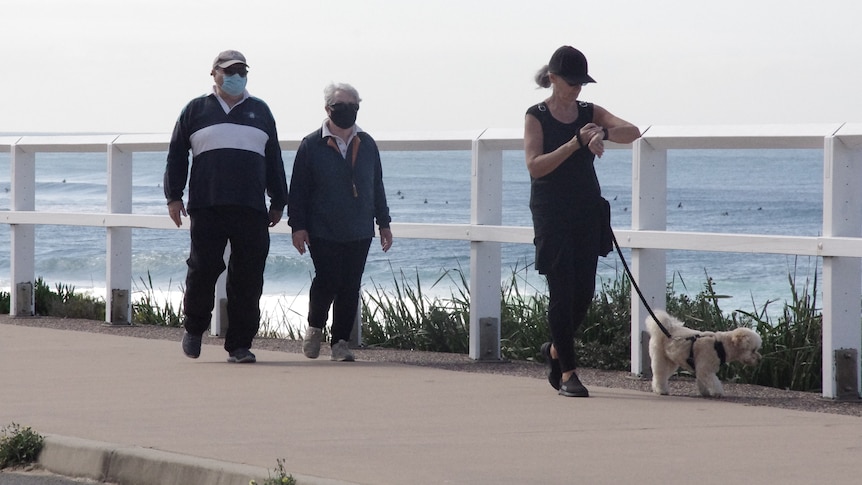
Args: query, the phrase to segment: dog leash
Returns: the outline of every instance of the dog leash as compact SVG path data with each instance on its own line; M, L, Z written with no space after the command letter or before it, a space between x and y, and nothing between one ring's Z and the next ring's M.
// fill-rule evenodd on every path
M662 325L661 321L657 318L637 284L628 266L612 229L610 229L614 245L625 270L627 276L632 286L636 291L641 300L648 312L665 336L669 338L673 338L669 331Z

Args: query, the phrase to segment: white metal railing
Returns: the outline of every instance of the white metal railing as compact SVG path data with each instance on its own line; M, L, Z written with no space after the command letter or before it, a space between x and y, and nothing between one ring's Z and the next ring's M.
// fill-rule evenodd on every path
M631 248L631 266L635 281L655 309L665 307L666 250L678 250L803 255L823 257L823 396L838 398L860 390L860 346L862 342L862 174L862 124L833 124L811 125L717 126L650 126L632 146L632 229L614 231L621 246ZM132 157L134 153L168 151L169 134L115 134L60 136L0 136L0 149L10 153L11 187L10 211L0 211L0 222L11 225L12 315L33 315L34 303L31 291L34 278L34 241L35 225L103 226L106 230L106 320L110 323L128 323L130 314L132 228L177 230L166 216L132 214ZM824 153L823 204L823 236L816 237L676 232L666 231L668 149L772 149L777 148L822 149ZM502 151L524 149L520 132L489 129L481 132L376 134L380 150L472 150L471 216L469 224L392 223L398 238L466 240L471 243L470 282L470 357L479 360L500 360L500 307L501 243L532 243L532 227L502 226ZM107 160L107 208L105 213L35 212L35 154L41 152L105 152ZM643 332L647 311L637 298L632 299L631 373L641 376L647 369ZM288 135L280 141L283 150L296 150L302 136ZM273 233L290 233L287 224L272 227ZM214 312L214 325L222 319L218 305ZM630 148L610 143L608 149Z

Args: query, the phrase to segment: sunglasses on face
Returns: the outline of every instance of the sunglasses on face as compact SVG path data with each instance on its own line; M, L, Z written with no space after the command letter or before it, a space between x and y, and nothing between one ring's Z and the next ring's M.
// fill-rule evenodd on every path
M346 109L351 109L355 111L359 110L359 103L336 102L337 103L330 104L328 108L338 111Z
M230 66L226 68L219 68L224 74L229 76L238 74L242 77L246 77L248 73L248 70L246 66L238 65L233 65L235 66Z

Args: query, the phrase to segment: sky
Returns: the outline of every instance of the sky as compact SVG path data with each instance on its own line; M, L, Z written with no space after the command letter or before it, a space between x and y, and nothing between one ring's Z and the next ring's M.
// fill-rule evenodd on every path
M0 0L3 21L0 43L4 48L0 133L54 132L169 133L181 109L191 99L212 90L211 60L223 49L239 49L249 63L248 92L266 101L275 115L280 137L304 135L318 128L324 116L323 88L332 81L354 84L363 100L357 123L369 133L478 131L490 128L522 130L526 108L551 94L534 83L534 74L560 45L573 45L587 55L590 75L599 82L585 87L580 96L643 128L653 125L801 124L862 122L862 2L851 0L726 0L719 2L691 0L544 1L540 0L436 0L428 3L409 0L209 0Z

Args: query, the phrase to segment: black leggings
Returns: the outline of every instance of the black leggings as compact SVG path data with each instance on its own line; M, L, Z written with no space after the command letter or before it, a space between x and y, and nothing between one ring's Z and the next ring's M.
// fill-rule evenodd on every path
M595 293L595 282L598 256L591 257L576 257L571 271L561 272L550 272L546 275L549 291L548 323L553 343L558 355L560 366L563 372L574 370L577 366L574 344L574 335L576 331L583 322L591 304Z

